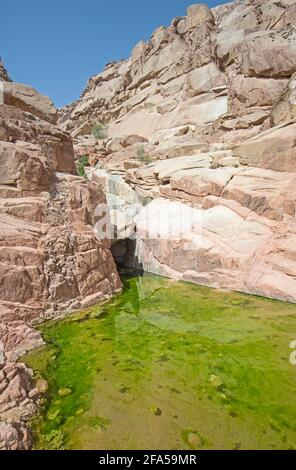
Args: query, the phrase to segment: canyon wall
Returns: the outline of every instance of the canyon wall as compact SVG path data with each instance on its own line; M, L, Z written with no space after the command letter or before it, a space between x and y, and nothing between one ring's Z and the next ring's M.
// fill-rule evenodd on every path
M210 10L206 5L199 4L188 7L186 16L173 19L171 26L158 28L147 43L141 42L133 49L130 59L108 64L102 73L91 78L80 99L61 110L59 123L73 135L76 158L87 154L91 168L89 178L100 184L106 193L113 214L116 236L113 245L113 254L125 264L168 276L220 288L226 288L296 302L295 204L296 166L296 6L293 0L248 0L228 3ZM108 126L108 136L96 140L91 132L94 124L100 122Z
M43 344L41 335L31 327L35 322L54 317L63 312L85 307L108 298L122 287L110 249L110 240L98 240L92 227L96 222L95 209L98 204L105 204L105 195L100 187L76 175L73 146L71 136L57 127L57 113L51 101L28 86L6 81L9 77L3 71L1 84L4 98L0 104L0 449L27 449L32 441L25 421L35 412L41 390L32 380L32 372L23 365L15 362L23 353Z
M107 299L121 287L113 257L127 265L175 278L219 288L226 288L296 302L296 224L295 220L296 180L296 8L294 0L248 0L230 3L211 9L201 4L189 6L186 16L173 19L171 26L158 28L147 43L139 42L128 59L107 65L103 72L91 78L80 99L57 113L51 101L28 86L11 82L4 66L0 66L0 282L0 449L28 449L32 443L26 422L36 410L44 383L35 383L30 370L16 362L22 353L42 344L42 340L33 323ZM93 228L101 219L94 209L107 204L110 212L110 222L114 229L114 240L100 238ZM76 176L75 161L86 155L89 161L88 180ZM93 126L103 124L102 136L92 134Z
M10 81L10 79L7 72L6 68L5 68L3 63L0 60L0 81Z

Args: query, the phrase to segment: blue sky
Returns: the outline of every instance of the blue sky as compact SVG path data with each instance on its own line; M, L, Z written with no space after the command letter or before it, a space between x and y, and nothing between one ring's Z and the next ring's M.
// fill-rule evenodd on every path
M186 0L151 0L143 2L136 0L47 0L13 0L1 2L0 53L13 80L31 85L52 99L57 107L67 104L78 98L84 88L89 77L101 71L106 63L128 57L134 45L142 39L147 40L155 29L161 25L167 26L175 16L184 16L187 6L197 2ZM221 0L210 0L206 2L210 7L226 2Z

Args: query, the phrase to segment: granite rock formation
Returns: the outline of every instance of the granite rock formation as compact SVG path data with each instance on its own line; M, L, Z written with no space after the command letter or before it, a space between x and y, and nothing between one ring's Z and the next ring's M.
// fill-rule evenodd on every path
M200 4L189 6L186 16L175 18L170 26L158 28L147 43L138 43L127 60L107 65L103 72L91 78L80 99L57 113L50 100L29 87L11 82L4 66L0 66L0 243L0 449L28 449L32 442L26 422L38 406L41 391L28 368L16 361L23 353L44 343L33 323L104 300L121 288L113 257L125 264L174 278L296 302L296 224L295 220L296 182L296 11L295 0L247 0L224 4L212 9ZM109 223L114 229L113 240L99 238L92 227L103 218L94 209L107 203L109 207ZM75 160L86 154L89 160L88 180L76 176ZM93 126L99 123L104 124L107 135L92 135Z
M110 240L98 240L93 228L96 221L95 209L98 204L105 204L105 195L99 186L76 175L72 140L69 134L56 127L58 114L51 101L30 87L6 81L8 76L2 72L3 101L0 105L0 449L27 449L32 441L25 421L36 411L40 393L34 382L31 371L24 365L16 362L23 353L43 344L43 340L33 326L36 322L104 300L120 289L120 282L110 249Z
M3 63L0 59L0 81L6 81L6 82L10 81L10 79L7 72L6 68L5 68Z
M76 156L87 154L92 168L89 172L90 179L100 184L106 193L113 215L111 219L116 227L113 254L128 266L137 266L152 272L211 286L248 292L296 302L295 206L296 162L295 80L296 64L296 8L294 0L245 0L221 5L211 10L207 6L199 4L188 7L187 16L174 19L169 27L159 27L147 43L138 43L127 60L107 65L102 73L91 78L86 89L79 100L63 109L59 120L61 127L73 134ZM92 127L97 121L108 125L108 136L97 141L91 133ZM161 235L156 237L156 227L160 227Z

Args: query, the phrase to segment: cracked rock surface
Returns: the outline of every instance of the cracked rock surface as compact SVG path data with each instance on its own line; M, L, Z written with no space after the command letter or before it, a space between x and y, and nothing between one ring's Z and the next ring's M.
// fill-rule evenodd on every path
M121 284L110 249L110 240L99 240L94 231L96 205L105 204L105 195L98 185L76 176L73 147L71 136L56 126L58 114L51 101L28 86L9 82L5 69L1 66L0 73L4 94L4 103L0 105L0 327L0 449L28 449L31 444L31 436L27 424L28 419L36 412L40 396L35 384L32 371L17 361L22 354L43 344L42 337L32 326L37 322L105 300L120 289Z
M295 78L296 68L296 9L294 0L247 0L229 3L210 9L205 5L197 4L189 7L186 16L175 18L167 28L161 27L154 31L149 41L137 44L128 59L107 65L103 72L90 78L88 85L80 99L63 109L59 118L60 125L73 135L76 157L87 153L92 168L88 176L105 190L110 208L117 202L117 208L112 212L118 240L112 248L115 257L129 266L141 267L148 271L211 286L242 291L296 302L295 204L296 166ZM97 141L90 132L95 121L108 125L108 135ZM155 237L157 225L161 230L161 237ZM134 226L137 234L129 238Z

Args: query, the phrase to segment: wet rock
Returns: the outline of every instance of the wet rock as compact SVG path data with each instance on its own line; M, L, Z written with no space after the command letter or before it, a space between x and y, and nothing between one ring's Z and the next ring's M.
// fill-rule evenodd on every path
M202 447L202 446L204 442L202 438L196 433L192 432L190 432L187 437L187 440L190 447L195 449L198 448Z
M71 394L72 392L73 391L69 388L62 388L58 390L58 395L61 397L65 397Z
M44 379L37 379L36 383L36 387L39 393L45 393L48 389L48 382Z
M149 409L150 412L154 415L159 417L163 414L162 413L161 409L155 406L151 406Z

